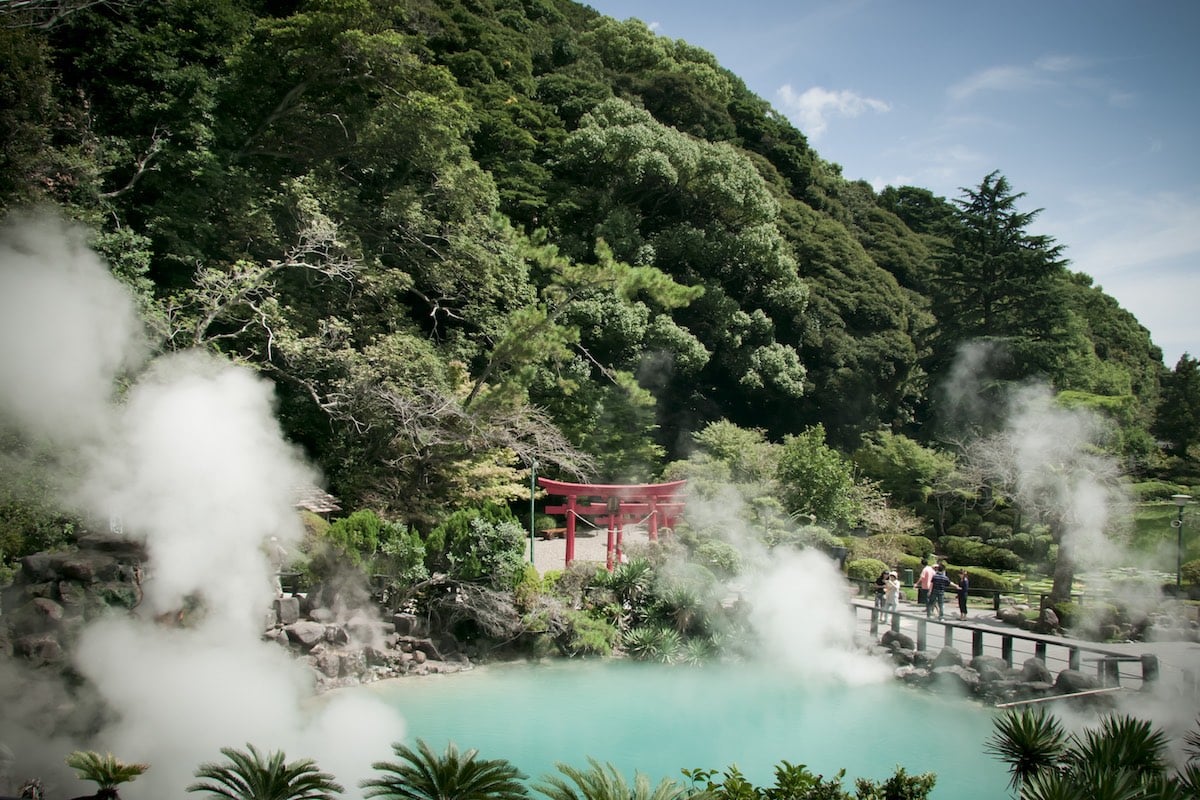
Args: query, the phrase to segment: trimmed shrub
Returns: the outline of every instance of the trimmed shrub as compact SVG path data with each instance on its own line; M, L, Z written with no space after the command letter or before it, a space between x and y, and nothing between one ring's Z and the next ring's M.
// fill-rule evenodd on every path
M1060 626L1065 629L1074 628L1079 621L1080 615L1080 605L1072 601L1065 601L1054 604L1052 607L1059 619Z
M1200 559L1184 563L1181 568L1181 581L1191 584L1200 584Z
M1131 488L1138 502L1154 500L1169 500L1173 494L1187 493L1187 487L1178 484L1162 481L1146 481L1133 484Z
M981 566L995 570L1016 570L1021 568L1023 562L1015 552L968 539L964 537L947 536L940 539L940 546L947 559L956 563Z
M339 519L332 523L325 533L326 539L335 545L355 564L361 564L364 559L372 557L378 549L380 531L384 522L373 510L363 509L354 512L347 517Z
M1014 583L993 571L986 568L974 566L958 566L947 564L947 572L956 583L957 581L958 573L965 569L972 589L993 590L1004 592L1012 592L1015 588Z
M877 579L882 571L891 568L882 561L872 558L850 560L846 566L847 577L853 580L873 581Z

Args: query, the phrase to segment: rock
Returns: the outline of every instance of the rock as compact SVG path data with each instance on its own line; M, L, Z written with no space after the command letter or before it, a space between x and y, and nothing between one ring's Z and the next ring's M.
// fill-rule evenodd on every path
M329 624L324 626L324 640L332 644L339 645L347 644L351 639L344 626L336 624Z
M1014 688L1014 692L1016 699L1031 699L1048 696L1053 693L1054 687L1052 683L1040 681L1022 681L1017 683Z
M300 609L299 598L292 596L276 598L274 602L274 611L278 623L285 626L290 625L299 621Z
M915 644L913 639L904 633L893 631L889 629L883 633L880 639L880 644L889 647L898 647L907 650L915 650Z
M319 606L311 609L308 613L308 618L313 621L327 624L332 622L337 617L332 610L323 606Z
M1061 693L1068 694L1093 689L1100 688L1099 681L1093 676L1074 669L1065 669L1060 672L1054 684L1054 688Z
M944 647L937 655L932 663L935 670L942 667L962 667L964 662L961 654L955 647Z
M1026 620L1024 615L1021 611L1014 607L1003 607L997 613L997 617L1006 624L1015 625L1019 625Z
M360 677L367 671L367 661L366 656L363 650L359 649L346 652L342 654L340 673L344 678L349 676Z
M411 636L418 637L425 636L427 632L423 620L413 614L402 613L393 615L392 622L395 628L395 632L403 636Z
M981 682L977 673L960 665L951 665L947 666L936 666L932 671L931 683L939 690L950 690L965 694L973 694L978 691Z
M897 647L893 647L889 652L893 662L899 665L913 665L916 650Z
M319 642L324 640L325 634L325 626L321 623L310 621L300 621L284 627L290 640L306 650L310 650Z
M66 581L59 581L57 589L59 600L65 610L75 613L82 613L86 603L86 590L77 583Z
M1022 666L1020 678L1022 682L1037 682L1052 683L1054 679L1052 674L1041 659L1035 657L1031 657L1024 662Z
M337 652L331 650L330 649L313 656L314 667L323 675L330 678L335 678L339 676L341 669L341 658Z
M923 686L928 683L930 676L929 671L923 668L908 666L910 667L898 667L894 673L896 677L902 680L905 684L917 686Z
M62 559L60 570L64 577L88 584L98 581L111 581L117 579L119 573L117 560L109 555L98 553L91 553L79 552Z
M1009 668L1004 659L994 656L981 655L972 659L970 666L979 676L982 682L986 684L994 684L1013 680Z
M28 582L35 583L54 581L60 577L61 571L61 565L65 556L64 554L52 554L43 552L27 555L20 559L22 572Z
M417 649L412 654L414 663L421 665L425 664L428 659L427 655L424 651Z
M63 650L56 638L50 634L37 634L18 638L12 644L14 654L25 658L35 666L60 663L63 659Z

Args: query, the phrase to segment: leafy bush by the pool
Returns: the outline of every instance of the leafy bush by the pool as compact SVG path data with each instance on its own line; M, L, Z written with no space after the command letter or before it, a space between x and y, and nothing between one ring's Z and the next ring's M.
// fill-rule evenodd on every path
M1181 568L1181 581L1185 583L1196 584L1200 584L1200 558L1183 564Z
M683 653L683 641L678 632L670 628L655 626L645 626L631 629L624 635L622 644L626 652L635 659L670 664L679 661Z
M738 550L731 544L717 540L708 540L698 546L695 557L698 562L707 567L715 573L724 577L729 577L739 573L742 566L742 559Z
M615 626L581 611L567 611L564 616L567 630L560 639L563 649L570 655L593 655L606 656L612 653L618 640L619 634Z

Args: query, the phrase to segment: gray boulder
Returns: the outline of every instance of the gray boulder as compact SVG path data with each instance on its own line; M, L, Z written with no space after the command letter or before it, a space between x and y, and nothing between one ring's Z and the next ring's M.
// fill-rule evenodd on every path
M321 623L310 621L300 621L284 627L290 641L298 645L303 649L310 650L319 642L323 641L325 636L325 626Z
M1051 683L1055 680L1052 674L1041 659L1036 657L1031 657L1023 663L1020 677L1022 681L1027 683L1032 682Z
M937 655L932 663L935 669L943 667L963 667L964 663L961 653L955 647L944 647Z
M979 675L974 671L959 665L935 667L932 671L932 678L931 682L936 689L952 691L967 695L977 693L981 683Z
M1072 669L1065 669L1060 672L1054 684L1055 689L1061 693L1068 694L1100 688L1100 684L1094 676Z

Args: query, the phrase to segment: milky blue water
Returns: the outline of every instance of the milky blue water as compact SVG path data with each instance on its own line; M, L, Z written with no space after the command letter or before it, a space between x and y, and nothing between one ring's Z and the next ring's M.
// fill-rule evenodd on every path
M683 780L680 768L724 769L734 764L757 785L773 785L774 767L783 759L829 778L845 767L844 787L852 791L854 778L886 779L902 764L909 773L933 771L939 776L932 797L939 800L1007 798L1007 774L1002 764L982 752L992 730L993 712L969 701L935 696L890 682L860 686L808 680L784 672L752 666L669 667L611 660L492 666L456 675L400 679L374 688L406 716L409 745L421 737L438 753L452 740L462 749L478 748L480 758L506 758L534 780L556 772L555 761L586 769L588 757L615 764L631 784L636 769L656 783L665 777Z

